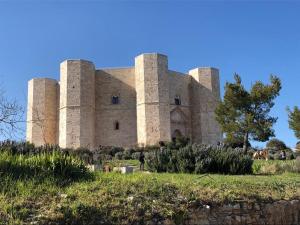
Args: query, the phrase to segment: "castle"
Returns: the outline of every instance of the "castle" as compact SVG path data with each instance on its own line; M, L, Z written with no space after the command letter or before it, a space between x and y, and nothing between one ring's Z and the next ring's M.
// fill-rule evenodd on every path
M28 82L27 135L26 140L37 145L50 144L56 144L64 148L75 148L82 147L93 149L100 145L105 146L117 146L128 147L154 145L161 141L167 142L177 137L182 136L189 138L192 142L199 143L215 144L222 141L222 133L218 124L215 119L214 110L220 98L219 70L209 67L192 69L186 74L169 70L167 56L155 53L148 53L137 56L133 67L123 68L95 69L94 63L83 60L66 60L60 64L60 81L46 78L34 78Z

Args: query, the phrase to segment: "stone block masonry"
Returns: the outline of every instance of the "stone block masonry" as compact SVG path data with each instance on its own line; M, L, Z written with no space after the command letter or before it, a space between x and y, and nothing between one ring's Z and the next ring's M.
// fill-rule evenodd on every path
M64 148L75 148L82 147L92 149L100 145L109 146L132 147L138 146L155 145L162 141L167 142L179 136L184 136L196 143L210 143L215 144L222 140L222 134L220 128L215 119L214 111L220 96L219 71L213 68L198 68L191 70L187 74L169 70L167 56L156 53L148 53L137 56L133 67L123 68L95 69L94 63L84 60L66 60L60 64L60 81L44 78L31 79L28 84L27 140L37 145L50 144L58 144Z

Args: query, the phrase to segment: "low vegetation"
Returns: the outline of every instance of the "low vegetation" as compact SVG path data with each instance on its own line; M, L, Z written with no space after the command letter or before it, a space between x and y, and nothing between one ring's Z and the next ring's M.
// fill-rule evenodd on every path
M163 220L172 220L179 224L185 217L191 208L211 206L227 203L233 203L243 201L261 201L268 202L281 199L294 199L300 197L300 175L295 168L300 168L298 160L275 161L255 161L252 166L255 175L222 175L208 173L196 174L190 170L194 174L178 173L160 173L138 172L126 175L116 173L90 172L86 169L84 159L89 155L83 149L81 157L67 150L59 151L54 147L47 147L48 151L43 148L38 149L23 145L23 150L15 146L10 148L2 146L0 150L0 224L103 224L143 224L150 220L158 223ZM185 164L183 160L180 164L180 168L186 168L190 159L190 150L195 150L195 146L179 147L178 154L184 159L188 159ZM111 166L130 165L138 166L138 161L133 159L127 160L115 160L110 160ZM219 158L232 158L228 152ZM265 169L275 164L276 170ZM210 149L216 155L218 150Z
M300 157L299 157L295 160L271 160L267 161L261 160L256 160L253 165L253 173L256 174L282 174L288 172L296 173L300 173Z
M200 174L207 173L236 174L248 174L252 173L252 165L253 161L249 155L245 155L241 149L235 149L221 145L221 146L193 145L185 145L187 146L178 149L174 149L166 148L162 150L157 150L146 155L146 164L150 171L160 172L183 173L196 173Z
M291 199L300 197L300 174L291 173L269 176L261 176L245 175L241 176L223 175L167 174L169 173L155 174L136 173L131 175L124 175L116 173L97 173L92 181L77 182L64 186L46 179L42 182L38 182L33 178L27 181L21 180L12 180L7 176L1 177L1 182L0 193L0 217L3 224L28 224L34 222L39 224L137 224L150 220L158 220L169 219L175 221L187 214L190 207L202 207L206 205L215 205L239 201L271 201L281 199Z

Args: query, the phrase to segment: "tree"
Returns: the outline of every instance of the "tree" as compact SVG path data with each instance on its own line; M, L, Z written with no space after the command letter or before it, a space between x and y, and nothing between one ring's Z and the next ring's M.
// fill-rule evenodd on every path
M8 137L12 137L16 132L20 131L19 123L23 122L22 119L24 111L22 107L14 100L9 100L9 99L5 97L3 89L0 89L0 136Z
M288 109L288 121L290 129L292 129L294 132L295 136L299 139L300 139L300 110L299 108L295 106L293 111L288 108L287 111Z
M243 140L243 136L239 135L230 135L228 134L225 139L224 142L227 145L233 148L243 148L244 141ZM251 147L251 144L248 140L247 146L248 144L248 147Z
M250 139L263 142L269 140L270 137L274 136L273 124L277 121L277 117L271 117L269 113L274 104L274 100L279 94L281 87L281 82L279 78L271 75L270 80L271 84L264 84L260 81L255 82L255 83L248 92L242 84L241 78L238 74L234 74L235 82L231 83L227 82L225 86L225 92L223 101L220 102L216 109L216 118L227 138L233 138L235 137L242 138L243 142L243 149L245 153L247 153L248 147L248 143Z
M287 149L287 148L286 144L282 141L278 139L274 138L270 140L266 145L266 147L279 151L279 150L283 150Z

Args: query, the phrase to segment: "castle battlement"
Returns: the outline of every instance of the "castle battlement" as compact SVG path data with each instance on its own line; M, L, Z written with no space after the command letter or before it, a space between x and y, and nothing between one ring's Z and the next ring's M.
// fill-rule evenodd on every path
M222 140L222 134L219 126L215 120L214 110L220 98L219 70L211 67L195 68L186 74L168 69L168 56L156 53L146 53L135 57L134 67L110 68L95 69L93 62L80 59L72 59L63 61L60 65L60 81L48 78L33 78L28 83L27 136L27 140L37 145L50 144L57 144L65 148L73 148L84 147L92 149L100 145L130 147L137 146L154 145L161 141L167 142L179 136L184 136L196 143L216 143Z

